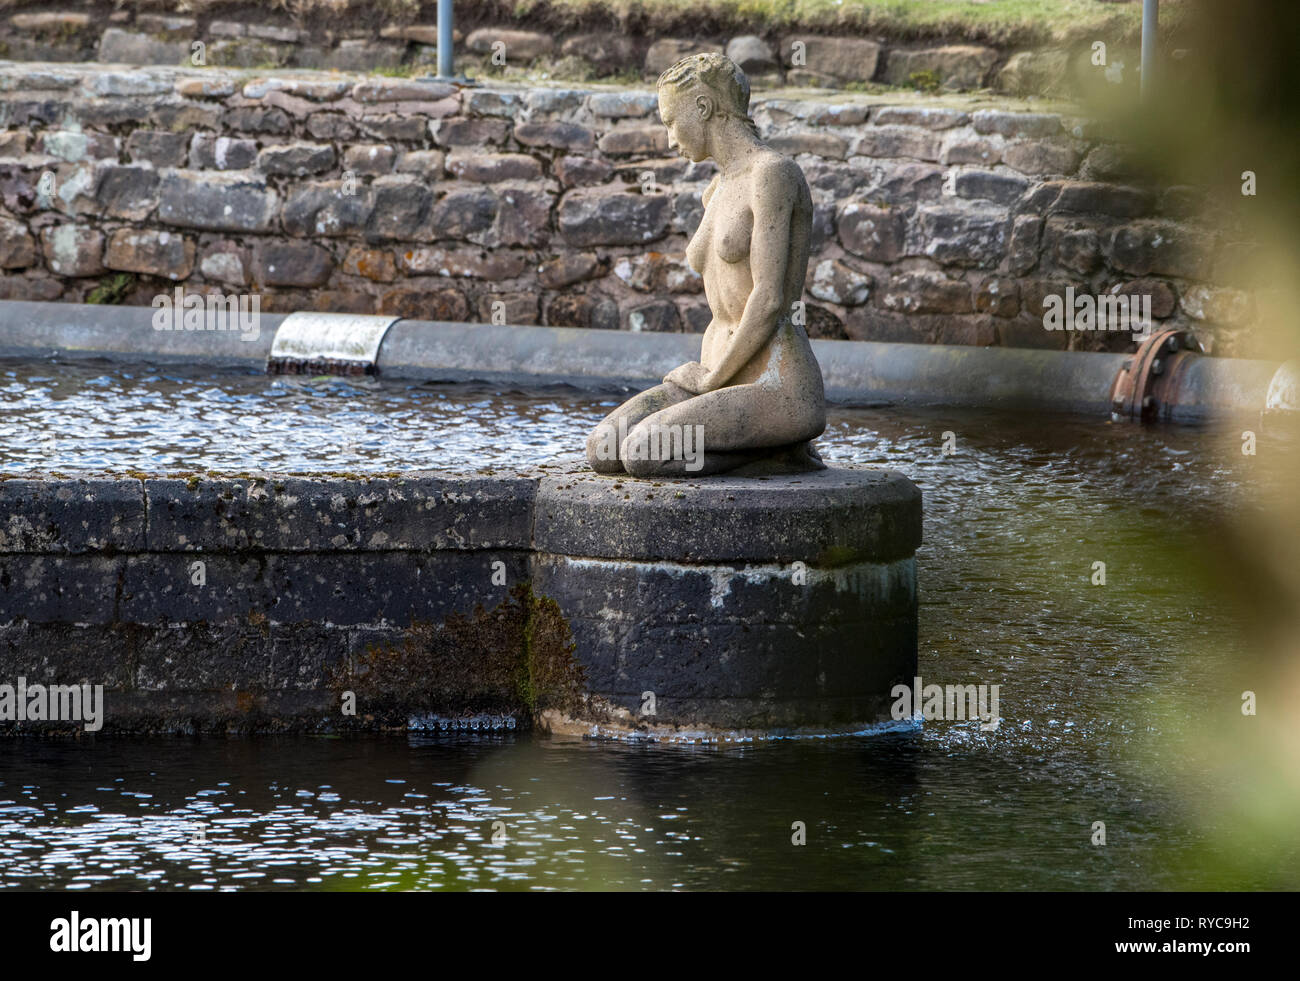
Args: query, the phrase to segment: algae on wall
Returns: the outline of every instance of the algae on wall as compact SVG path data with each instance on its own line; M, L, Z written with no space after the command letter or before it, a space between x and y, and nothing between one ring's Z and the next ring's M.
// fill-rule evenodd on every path
M585 673L575 657L575 644L567 622L553 600L536 596L528 583L516 584L507 600L490 610L478 605L470 615L454 613L441 624L413 622L399 645L375 645L331 674L329 686L340 694L354 692L358 719L402 726L412 712L434 712L451 715L486 714L525 714L532 719L549 708L572 713L585 701L586 689Z

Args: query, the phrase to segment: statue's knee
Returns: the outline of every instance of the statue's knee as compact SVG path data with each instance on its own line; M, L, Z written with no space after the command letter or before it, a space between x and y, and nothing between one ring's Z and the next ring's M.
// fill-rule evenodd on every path
M648 424L642 423L629 432L620 445L619 456L624 470L630 475L636 477L656 477L664 475L665 463L656 451L653 430Z
M624 468L620 458L617 431L612 425L600 424L587 438L586 453L589 464L597 473L621 473Z

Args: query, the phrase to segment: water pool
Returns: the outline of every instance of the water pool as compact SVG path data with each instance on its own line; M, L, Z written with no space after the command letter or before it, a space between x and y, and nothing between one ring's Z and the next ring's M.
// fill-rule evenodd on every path
M1226 517L1288 487L1274 461L1293 456L1286 438L1254 458L1240 454L1241 429L1146 428L1062 416L834 406L821 448L825 459L902 470L924 490L925 542L917 556L920 591L920 672L927 682L1000 684L1002 725L991 733L965 722L930 722L907 734L758 745L695 747L566 742L530 734L221 740L0 740L0 887L97 889L676 888L1058 889L1255 888L1294 880L1261 880L1260 867L1298 868L1295 854L1212 831L1196 819L1196 801L1235 794L1223 781L1199 781L1190 735L1202 721L1184 706L1210 702L1251 655L1241 615L1214 574L1216 535ZM279 379L241 372L199 376L87 364L0 365L0 476L38 471L89 472L505 470L577 466L586 431L623 393ZM806 823L807 845L791 845L792 823ZM1107 824L1107 845L1091 844L1095 821ZM1096 561L1106 562L1107 585L1091 584Z

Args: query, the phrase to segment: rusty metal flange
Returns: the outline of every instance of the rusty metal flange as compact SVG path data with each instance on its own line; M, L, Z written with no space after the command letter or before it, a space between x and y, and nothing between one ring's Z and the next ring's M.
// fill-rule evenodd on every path
M1148 422L1168 417L1173 407L1177 405L1183 377L1189 364L1202 353L1202 348L1190 331L1166 329L1154 333L1144 341L1133 356L1122 364L1112 384L1110 398L1113 419Z

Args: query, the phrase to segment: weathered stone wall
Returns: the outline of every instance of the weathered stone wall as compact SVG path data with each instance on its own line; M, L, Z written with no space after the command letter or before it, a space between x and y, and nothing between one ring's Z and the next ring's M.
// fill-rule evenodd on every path
M181 283L194 290L260 294L264 310L315 309L388 313L423 319L475 320L657 331L702 331L710 319L700 279L684 262L685 245L703 213L699 197L716 170L669 154L653 91L455 86L439 82L330 74L8 65L0 68L0 298L141 303ZM1233 283L1250 251L1227 204L1211 202L1197 189L1147 184L1126 148L1106 141L1098 125L1069 114L990 106L977 98L845 95L832 102L756 97L752 112L765 140L800 161L814 194L817 213L807 287L809 333L822 338L1125 349L1129 333L1048 332L1042 324L1043 296L1065 292L1149 294L1154 317L1168 325L1193 327L1216 351L1246 352L1254 300Z
M1073 95L1097 87L1135 86L1137 60L1133 18L1118 17L1106 28L1045 44L1030 17L1021 30L1004 30L992 38L975 28L958 35L901 36L844 25L771 28L756 17L698 17L687 9L659 12L658 18L612 17L534 6L523 19L513 19L507 4L458 4L455 37L459 71L494 74L513 68L546 68L555 78L642 77L651 80L681 56L700 51L723 51L743 66L757 87L787 84L838 88L874 84L969 90L987 87L1014 94ZM199 64L269 69L292 67L352 71L394 70L436 63L435 0L375 4L358 0L298 4L292 10L231 0L206 0L185 13L145 0L111 3L104 0L10 0L11 12L0 16L0 57L26 61L100 62L145 65ZM1105 60L1099 65L1092 45L1100 39L1109 46Z
M444 479L407 475L403 480L138 478L14 479L0 481L0 500L9 519L0 535L0 676L6 684L104 684L108 730L254 729L404 723L407 709L527 713L508 678L493 665L520 652L519 630L488 632L460 655L437 644L439 630L480 604L492 610L510 598L510 587L526 579L534 480ZM430 651L412 651L410 657L442 655L443 690L422 705L378 705L364 697L354 718L340 713L340 688L360 690L361 683L332 684L336 674L374 650L400 650L413 625L425 625ZM494 561L504 573L492 582Z
M891 688L916 674L917 601L914 554L921 541L921 492L901 474L852 468L786 478L679 481L671 495L652 482L521 473L347 476L23 477L0 482L0 685L104 685L108 729L177 731L402 726L412 714L560 717L614 725L853 728L888 719ZM636 718L647 689L659 698L653 720ZM34 727L0 713L0 735ZM355 714L341 712L345 691L355 695Z

